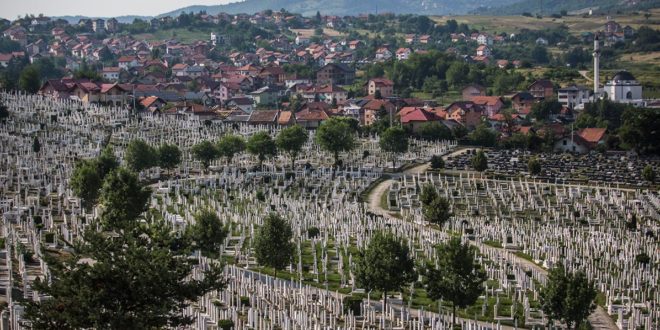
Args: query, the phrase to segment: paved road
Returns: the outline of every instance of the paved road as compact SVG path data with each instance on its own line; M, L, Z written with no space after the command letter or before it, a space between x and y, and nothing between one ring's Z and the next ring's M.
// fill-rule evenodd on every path
M387 193L394 179L399 177L404 174L408 175L422 173L427 170L430 164L424 164L410 169L401 173L393 174L391 179L382 182L372 190L368 198L370 210L375 213L381 214L385 216L390 216L389 211L384 209L380 206L380 202L382 194ZM618 330L618 328L614 322L602 307L598 306L596 310L589 316L588 320L594 329ZM516 262L528 267L532 267L537 270L543 275L547 275L547 270L528 260L521 258L510 252L503 249L482 245L481 248L490 249L496 249L508 254L516 260ZM462 149L442 157L446 158L466 152L467 149ZM431 230L436 230L430 227Z

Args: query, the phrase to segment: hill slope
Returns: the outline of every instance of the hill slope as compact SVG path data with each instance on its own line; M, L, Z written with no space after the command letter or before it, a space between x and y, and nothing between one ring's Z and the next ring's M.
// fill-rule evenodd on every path
M354 0L246 0L241 2L212 6L188 6L159 16L176 16L183 12L194 12L205 11L209 14L215 14L222 12L233 14L240 13L246 13L250 14L268 9L277 10L283 8L291 12L298 13L308 16L312 16L318 11L325 15L356 15L362 13L377 13L388 12L400 14L405 13L445 15L445 14L462 14L480 8L493 8L498 6L511 4L521 0L362 0L358 1Z
M579 11L585 9L592 9L596 12L611 12L622 11L641 10L660 7L660 0L639 0L635 1L631 0L523 0L519 2L511 4L504 4L498 7L472 11L472 13L490 15L511 15L520 14L525 12L532 13L541 13L541 7L543 15L558 13L562 10L570 11Z

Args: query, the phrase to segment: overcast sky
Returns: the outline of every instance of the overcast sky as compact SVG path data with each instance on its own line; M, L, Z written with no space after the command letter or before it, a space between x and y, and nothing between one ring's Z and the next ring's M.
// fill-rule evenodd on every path
M180 8L192 5L214 5L232 2L236 2L238 0L100 0L0 0L0 17L12 20L19 15L32 14L37 15L41 13L47 16L53 16L78 15L94 17L108 17L128 15L154 16Z

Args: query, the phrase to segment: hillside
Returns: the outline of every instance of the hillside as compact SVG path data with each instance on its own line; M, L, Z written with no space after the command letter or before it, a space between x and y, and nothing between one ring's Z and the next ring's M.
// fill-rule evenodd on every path
M111 17L94 17L82 16L78 15L76 16L66 16L52 17L55 19L63 19L72 24L77 24L81 19L96 18L101 18L106 20ZM113 17L120 23L132 23L136 19L148 20L153 17L147 16L126 15L128 16L123 16Z
M512 15L524 13L540 13L547 15L555 13L559 13L563 10L570 12L578 12L582 11L587 12L590 8L596 13L614 13L618 11L622 11L643 10L660 7L660 0L639 0L635 1L631 0L525 0L511 4L503 4L502 6L476 10L471 13L487 15Z
M190 6L160 15L161 16L176 16L183 12L194 12L205 11L209 14L216 14L220 12L233 13L246 13L250 14L268 9L277 10L283 8L291 12L298 13L308 16L312 16L318 11L325 15L356 15L362 13L377 13L387 12L400 14L407 13L444 15L449 14L463 14L479 8L493 8L498 6L511 4L520 0L395 0L336 0L332 1L320 0L246 0L241 2L212 6Z

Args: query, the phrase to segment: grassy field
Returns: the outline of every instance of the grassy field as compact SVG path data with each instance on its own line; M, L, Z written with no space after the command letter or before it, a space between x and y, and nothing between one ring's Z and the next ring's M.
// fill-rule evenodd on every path
M487 16L467 15L465 16L435 16L431 18L437 22L444 24L448 19L453 19L460 23L466 23L473 28L492 33L498 32L515 33L523 29L536 30L558 27L563 24L567 25L573 34L578 35L583 32L592 32L601 28L607 21L607 16L595 16L584 18L581 16L567 16L556 19L548 16L538 19L534 17L514 16ZM647 20L642 14L636 15L629 14L623 15L613 15L611 18L621 24L622 26L629 25L635 29L643 25L647 25L660 30L660 8L651 9L652 16Z

